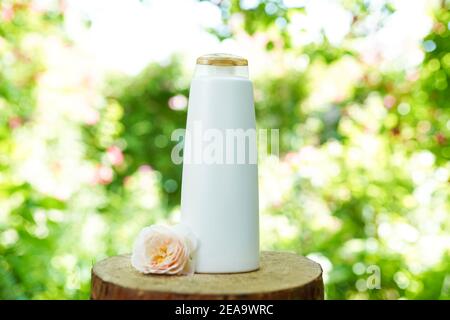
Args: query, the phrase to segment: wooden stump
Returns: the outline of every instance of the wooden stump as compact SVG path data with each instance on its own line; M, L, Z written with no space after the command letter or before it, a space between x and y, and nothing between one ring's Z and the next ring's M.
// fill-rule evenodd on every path
M151 300L156 299L172 300L193 299L213 299L224 300L247 299L310 299L323 300L324 294L322 272L320 265L306 258L292 253L280 252L261 252L260 270L251 272L234 274L195 274L191 276L143 275L131 267L129 255L114 256L101 261L92 268L92 285L91 298L96 300L127 299Z

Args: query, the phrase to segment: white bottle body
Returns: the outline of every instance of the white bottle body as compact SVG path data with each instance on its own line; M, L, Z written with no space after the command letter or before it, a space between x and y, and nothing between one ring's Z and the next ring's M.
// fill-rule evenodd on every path
M227 162L226 147L227 131L239 129L256 131L252 83L248 78L217 74L210 76L198 76L193 79L190 92L186 132L193 134L190 139L204 139L192 133L200 126L203 133L210 129L214 129L216 133L220 132L224 138L223 145L223 163L205 163L204 158L199 162L195 157L197 150L193 150L195 143L188 143L185 139L182 185L181 208L181 219L198 237L199 243L196 259L196 272L205 273L230 273L251 271L259 268L259 225L258 202L258 171L256 161L252 162L248 153L244 163L238 163L237 159ZM256 140L248 139L246 145L247 152L256 152ZM189 162L185 157L191 155Z

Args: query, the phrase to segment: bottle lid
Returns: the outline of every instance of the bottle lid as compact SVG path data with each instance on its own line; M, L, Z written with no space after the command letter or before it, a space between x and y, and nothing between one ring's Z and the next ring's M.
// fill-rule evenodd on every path
M197 60L197 64L200 65L223 66L248 66L248 62L247 59L237 56L229 54L221 53L216 53L214 54L210 54L204 55L198 58Z

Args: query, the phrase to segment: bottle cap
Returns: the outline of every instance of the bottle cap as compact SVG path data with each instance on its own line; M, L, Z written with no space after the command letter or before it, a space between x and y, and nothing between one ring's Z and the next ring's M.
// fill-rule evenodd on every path
M234 55L222 53L216 53L214 54L210 54L204 55L198 58L197 60L197 64L200 65L223 66L248 66L248 62L247 59Z

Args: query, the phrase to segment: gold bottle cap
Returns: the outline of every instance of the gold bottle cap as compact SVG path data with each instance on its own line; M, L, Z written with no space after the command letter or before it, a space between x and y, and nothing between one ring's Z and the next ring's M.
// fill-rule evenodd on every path
M210 54L204 55L198 58L197 60L197 64L201 65L224 66L248 66L248 62L247 59L237 56L229 54L219 53L215 53L217 54Z

